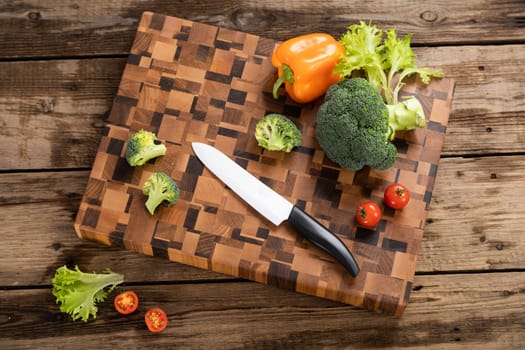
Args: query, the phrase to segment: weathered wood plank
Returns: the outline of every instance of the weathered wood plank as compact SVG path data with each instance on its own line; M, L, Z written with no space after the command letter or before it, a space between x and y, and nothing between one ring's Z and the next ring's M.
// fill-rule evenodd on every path
M138 293L141 303L137 312L128 316L118 315L110 300L100 305L97 319L86 324L80 321L72 322L69 316L60 313L48 288L4 291L0 300L0 309L4 320L0 324L0 347L23 349L54 349L80 342L86 348L108 349L165 347L204 348L238 349L245 348L275 349L333 348L360 348L373 349L409 347L415 349L520 349L525 345L525 318L520 316L525 304L525 275L521 273L493 273L489 275L482 274L418 276L406 313L400 318L382 315L329 301L253 283L187 284L140 286L131 287ZM169 326L160 336L152 336L145 328L142 317L146 309L158 305L165 309L169 317Z
M4 151L3 156L0 160L0 169L25 169L86 167L92 164L98 145L104 122L104 117L108 114L120 80L124 63L123 59L95 59L93 60L73 60L0 63L0 70L3 74L0 80L0 144Z
M87 171L70 172L19 174L0 174L0 183L2 188L10 188L0 196L0 229L3 247L9 247L0 251L0 286L9 287L49 284L56 268L65 264L72 266L77 264L87 271L94 271L109 267L116 271L127 271L126 278L128 282L144 281L189 280L217 279L230 278L219 274L175 263L114 248L110 248L91 242L79 240L74 231L73 224L81 197L86 185L88 175Z
M0 158L0 169L22 169L90 167L93 162L105 117L109 113L126 59L87 59L26 62L0 62L0 71L4 75L0 82L0 148L4 150L4 157ZM522 152L525 146L523 117L525 113L523 93L525 89L525 77L519 69L525 65L525 45L507 45L496 48L489 46L416 48L417 60L421 66L429 66L442 71L457 82L452 111L445 141L443 155L514 153ZM472 57L479 57L474 65Z
M115 269L125 269L129 265L142 267L130 270L129 281L193 280L222 278L226 276L187 267L155 258L108 248L97 244L78 240L73 229L73 222L88 176L88 171L52 173L0 174L0 185L11 190L0 197L2 242L9 250L0 255L0 280L3 286L30 285L48 284L55 268L63 264L78 264L90 270L95 270L110 266ZM506 157L489 157L478 159L451 158L442 160L434 193L417 269L418 273L437 271L459 271L519 269L525 268L525 242L522 238L525 224L521 203L524 196L525 180L520 171L525 167L525 157L521 156Z
M525 37L523 29L523 4L521 0L500 0L496 1L476 0L465 2L433 1L432 3L412 1L397 1L384 6L364 1L330 2L315 0L264 2L252 0L203 0L193 1L191 6L181 6L177 2L160 0L152 1L122 1L82 0L71 3L54 0L45 1L29 0L22 3L8 1L0 7L0 58L76 56L125 54L129 50L140 15L144 11L154 11L165 14L225 27L279 40L314 31L324 31L340 36L350 24L363 20L371 20L382 28L396 27L400 34L414 33L413 43L423 45L489 43L502 42L506 43L523 41Z
M436 67L444 72L446 76L453 78L457 82L453 102L452 111L446 136L443 154L448 155L477 154L489 154L511 152L522 152L525 147L525 140L523 136L525 131L525 124L524 120L525 112L525 80L521 71L525 64L525 46L521 45L485 46L442 47L416 51L418 55L417 61L420 66Z
M0 348L33 349L64 349L80 343L87 348L203 348L308 348L525 349L524 251L522 205L523 181L519 170L525 165L523 130L525 79L521 67L525 66L524 0L423 1L396 1L385 3L358 1L329 2L316 0L269 2L250 0L168 1L164 0L92 1L25 0L0 2L0 183L5 190L0 196L0 290ZM222 275L79 240L71 228L106 117L111 105L140 14L146 9L281 40L315 30L340 35L350 23L369 18L381 27L396 27L400 34L412 33L419 64L441 69L458 83L430 214L409 307L401 320L320 299L249 282L234 280ZM74 322L59 312L48 287L55 268L63 264L78 264L85 270L99 270L107 266L126 275L127 286L137 290L142 299L141 311L158 304L170 313L171 327L159 336L153 336L144 329L141 312L127 317L115 314L110 301L103 304L97 321L88 323ZM86 171L26 172L22 170L82 168Z
M523 203L525 183L523 172L525 165L525 157L498 157L474 158L467 159L453 158L441 160L424 237L418 268L425 271L468 270L473 269L480 270L525 268L523 228L525 224L525 218L523 214Z

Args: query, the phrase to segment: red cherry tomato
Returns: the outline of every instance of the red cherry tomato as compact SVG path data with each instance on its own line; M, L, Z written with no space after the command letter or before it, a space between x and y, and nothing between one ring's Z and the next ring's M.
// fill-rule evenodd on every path
M379 222L381 218L381 211L379 207L375 202L371 201L363 201L359 206L356 211L356 219L359 225L369 228L375 227Z
M385 190L384 194L384 198L385 204L394 209L400 209L406 206L410 199L410 194L408 190L404 185L397 183L388 186Z
M148 310L145 315L145 322L148 328L151 332L156 333L163 331L167 327L168 319L166 314L161 308L155 307Z
M131 291L125 291L115 297L114 302L115 309L120 313L126 315L131 313L135 311L138 307L139 301L138 297L135 292Z

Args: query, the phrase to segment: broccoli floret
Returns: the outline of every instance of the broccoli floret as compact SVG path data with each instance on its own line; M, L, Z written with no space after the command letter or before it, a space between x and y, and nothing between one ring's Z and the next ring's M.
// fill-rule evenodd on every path
M318 141L328 158L344 168L357 171L366 165L381 170L391 167L395 162L397 150L390 141L394 139L396 130L407 130L426 125L424 119L420 115L409 110L411 106L406 104L410 100L394 105L386 106L380 94L365 78L352 78L337 83L330 87L325 96L325 100L317 112L316 136Z
M165 155L166 151L166 147L163 143L158 144L156 143L157 139L156 134L142 129L131 135L128 141L126 149L126 161L132 166L141 166L151 159Z
M169 206L176 203L179 197L179 189L175 181L168 175L162 172L154 172L145 182L143 188L143 194L148 196L145 205L150 214L153 215L156 209L163 201L167 201Z
M279 151L290 152L295 147L300 145L302 141L302 136L301 132L291 120L280 114L268 114L256 123L255 136L259 146L271 151Z

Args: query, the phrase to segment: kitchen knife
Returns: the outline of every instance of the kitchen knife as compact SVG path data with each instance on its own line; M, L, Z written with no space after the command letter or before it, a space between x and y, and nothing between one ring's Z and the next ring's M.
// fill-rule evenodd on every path
M193 142L192 147L195 154L204 165L233 191L263 216L277 226L286 220L304 237L316 246L333 256L339 262L355 277L359 271L359 267L352 254L340 239L311 216L298 207L294 205L240 166L224 154L212 146L203 143Z

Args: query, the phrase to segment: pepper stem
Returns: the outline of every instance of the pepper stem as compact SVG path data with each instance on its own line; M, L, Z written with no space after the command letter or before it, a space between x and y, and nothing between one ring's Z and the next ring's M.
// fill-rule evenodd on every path
M275 82L273 86L273 97L277 100L279 96L278 91L281 85L286 82L293 84L294 82L294 75L292 70L289 65L284 64L283 63L281 67L282 69L282 73Z

